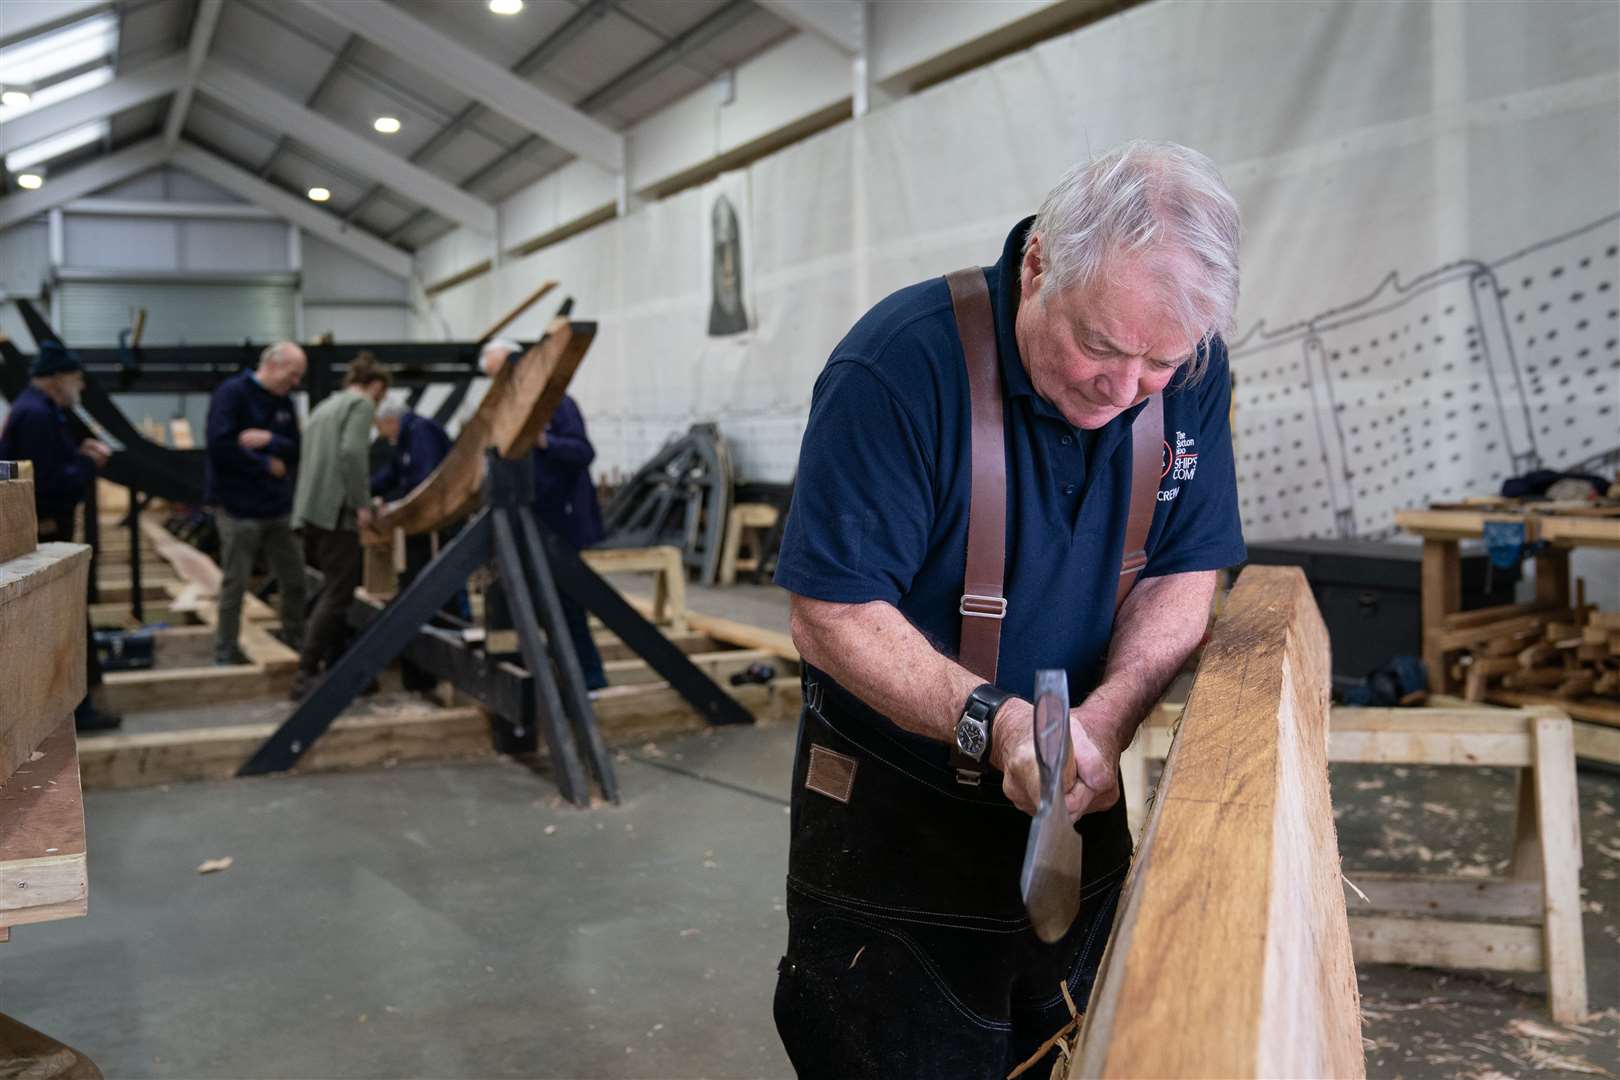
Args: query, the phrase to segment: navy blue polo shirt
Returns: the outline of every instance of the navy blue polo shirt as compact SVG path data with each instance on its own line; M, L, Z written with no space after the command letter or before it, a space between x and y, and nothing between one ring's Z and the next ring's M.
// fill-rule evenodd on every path
M576 549L582 549L601 541L604 535L603 519L596 491L588 469L595 455L581 410L571 396L565 395L546 427L546 449L536 448L533 453L534 489L534 509L540 521Z
M69 434L66 412L37 387L30 385L18 395L0 428L0 460L32 461L34 465L34 489L37 518L54 520L70 514L85 495L95 475L94 460L81 452L77 441Z
M970 397L963 352L946 281L937 277L893 293L862 317L835 349L814 390L775 581L797 595L838 603L890 602L942 652L955 656L958 647L970 486ZM1004 394L1007 482L1006 597L997 682L1003 689L1029 698L1037 668L1065 668L1075 703L1100 681L1111 631L1131 485L1131 423L1142 406L1128 410L1089 438L1036 393L1020 358L1014 329L1022 248L1032 217L1013 228L999 262L985 271L992 299ZM1144 577L1223 568L1244 560L1228 419L1230 389L1226 348L1216 338L1202 379L1187 386L1184 367L1165 389L1165 456ZM1095 463L1087 463L1088 443L1094 444Z

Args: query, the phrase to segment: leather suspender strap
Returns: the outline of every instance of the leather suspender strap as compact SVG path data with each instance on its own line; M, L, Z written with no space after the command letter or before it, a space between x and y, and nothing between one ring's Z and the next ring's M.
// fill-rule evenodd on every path
M1115 617L1147 562L1146 545L1156 506L1159 484L1166 470L1163 407L1162 394L1153 394L1132 423L1132 470L1130 503L1125 535L1124 552L1115 601Z
M1004 593L1006 488L1003 399L993 318L987 283L981 268L971 267L946 275L964 353L971 398L971 481L964 590L959 606L962 624L958 659L964 667L994 685L998 663L1001 629L1007 606Z
M993 685L998 664L1001 629L1007 608L1004 586L1006 526L1006 476L1003 399L993 318L987 284L981 268L971 267L946 275L963 349L971 396L971 481L964 590L959 607L962 624L958 659L965 667ZM1156 508L1158 487L1166 468L1162 393L1151 396L1132 423L1132 478L1124 550L1115 601L1115 615L1146 565L1146 544Z

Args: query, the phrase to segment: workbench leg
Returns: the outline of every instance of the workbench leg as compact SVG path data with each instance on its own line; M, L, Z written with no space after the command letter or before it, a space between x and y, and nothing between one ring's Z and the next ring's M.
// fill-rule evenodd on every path
M1558 548L1548 548L1535 555L1535 578L1536 600L1560 608L1568 608L1571 603L1570 574L1570 551Z
M1423 659L1427 668L1428 686L1431 693L1449 693L1453 689L1446 668L1446 656L1439 646L1439 635L1445 626L1445 616L1461 609L1459 544L1456 540L1438 539L1425 539L1423 543L1421 582L1421 606Z
M1581 853L1572 724L1568 717L1537 717L1534 721L1534 798L1542 852L1544 941L1551 1016L1559 1023L1578 1023L1586 1016L1587 988L1579 877Z
M655 584L655 598L654 621L662 625L668 625L672 634L685 634L688 628L686 618L685 573L679 549L672 547L665 547L666 560L664 568L657 576Z

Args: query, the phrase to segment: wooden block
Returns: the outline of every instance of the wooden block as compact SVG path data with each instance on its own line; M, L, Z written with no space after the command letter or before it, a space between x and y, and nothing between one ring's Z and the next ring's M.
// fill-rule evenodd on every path
M1359 1005L1324 755L1330 675L1326 632L1302 572L1295 567L1251 566L1244 570L1207 645L1168 760L1086 1013L1081 1050L1071 1076L1365 1076Z
M296 662L296 653L293 663L281 665L272 670L261 664L142 670L106 673L98 697L101 708L114 713L133 713L257 699L285 694L291 684Z
M1620 729L1573 719L1572 724L1575 752L1578 758L1620 767Z
M1612 631L1620 631L1620 612L1609 612L1595 611L1590 614L1588 624L1590 626L1603 628Z
M37 542L37 521L32 480L0 480L0 564L36 550Z
M1516 659L1518 666L1524 669L1532 669L1557 659L1559 651L1555 645L1543 641L1531 645L1518 652Z
M1606 642L1601 644L1581 644L1573 650L1574 655L1578 661L1595 662L1606 660L1610 655L1610 651ZM1561 690L1560 693L1571 693L1572 691ZM1591 691L1580 691L1582 693Z
M0 787L0 928L84 915L87 911L88 885L83 804L71 709L56 717L51 735L39 745L40 758L25 762Z
M86 741L80 754L85 788L128 788L191 780L230 778L276 729L276 723L260 723L171 732L105 735ZM305 772L379 765L390 761L443 760L492 754L488 720L477 708L459 708L402 716L342 717L303 755L295 772Z
M1347 892L1346 901L1352 916L1397 914L1415 916L1444 917L1467 920L1494 919L1539 920L1542 908L1542 886L1540 881L1438 876L1347 870L1346 877L1369 898L1364 902L1352 892Z
M1507 705L1550 705L1567 712L1571 718L1620 728L1620 705L1593 698L1578 700L1563 699L1550 694L1510 690L1493 690L1487 694L1487 701Z
M1579 875L1582 860L1572 727L1568 717L1541 716L1534 721L1535 752L1534 797L1543 853L1544 935L1551 1015L1560 1023L1578 1023L1586 1017L1587 989Z
M1529 630L1538 633L1559 617L1568 618L1570 614L1567 609L1556 609L1543 613L1530 614L1496 622L1453 629L1442 629L1436 632L1436 639L1442 648L1449 650L1469 647Z
M1565 673L1562 667L1555 668L1538 668L1526 671L1512 672L1501 677L1503 686L1514 689L1524 689L1540 687L1555 687L1564 681Z
M1500 605L1463 612L1455 612L1443 616L1442 624L1445 629L1455 629L1471 627L1502 621L1534 613L1541 608L1536 602Z
M1540 927L1488 922L1469 922L1390 916L1364 916L1352 914L1349 921L1357 964L1380 963L1486 970L1535 972L1544 969L1545 954Z
M195 445L191 427L188 420L181 418L175 418L170 421L171 445L177 449L192 449Z
M12 774L85 696L87 636L85 606L90 549L82 545L46 542L33 551L0 565L0 781Z

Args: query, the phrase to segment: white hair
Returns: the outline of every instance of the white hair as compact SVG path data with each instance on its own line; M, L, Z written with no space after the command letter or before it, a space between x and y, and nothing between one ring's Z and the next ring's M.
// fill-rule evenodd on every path
M263 349L259 357L258 362L261 366L277 362L285 358L286 354L292 350L301 349L295 342L283 340L275 342Z
M499 351L502 355L503 359L522 352L521 346L517 343L508 339L492 339L481 347L479 355L479 368L481 373L488 373L488 359L491 353Z
M376 408L376 420L391 420L401 418L411 411L406 403L395 400L386 400Z
M1210 158L1180 144L1137 140L1123 144L1071 169L1047 195L1028 235L1039 236L1044 262L1042 292L1092 285L1131 260L1144 260L1161 288L1162 302L1185 335L1199 342L1187 377L1197 379L1207 362L1207 345L1216 334L1231 328L1239 290L1238 254L1240 219L1236 201Z

